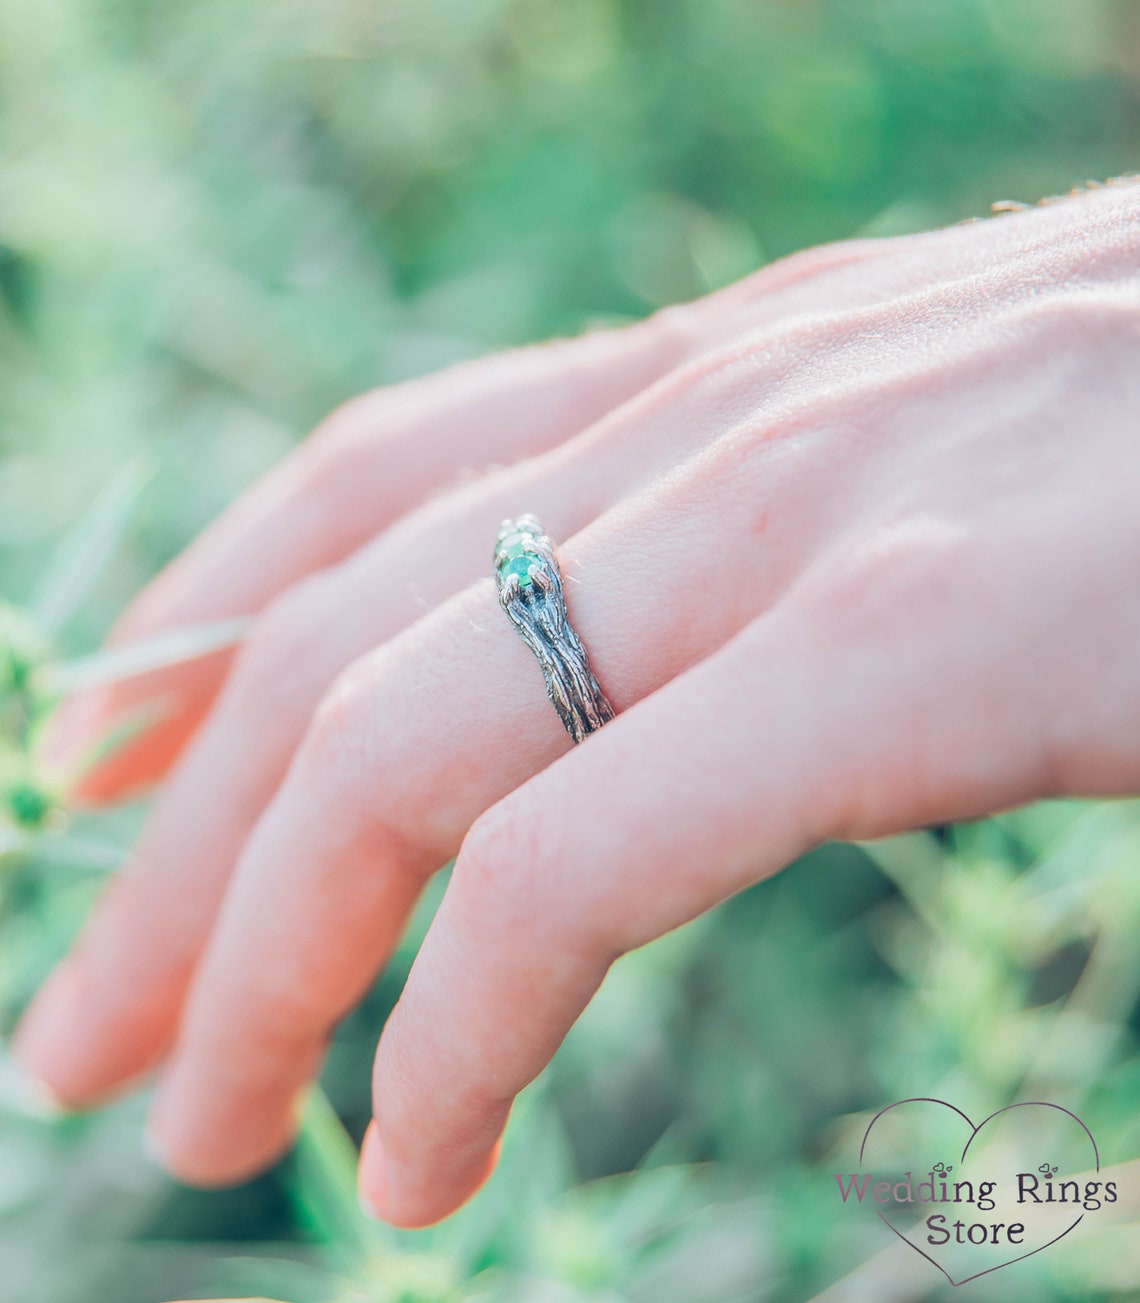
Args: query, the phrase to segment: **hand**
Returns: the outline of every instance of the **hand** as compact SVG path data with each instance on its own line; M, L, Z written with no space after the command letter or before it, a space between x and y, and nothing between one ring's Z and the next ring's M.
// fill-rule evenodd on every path
M235 662L171 672L73 704L66 746L86 744L143 695L160 691L178 707L166 722L88 778L87 793L105 797L161 775L190 736L160 791L132 864L113 884L75 949L37 998L18 1035L16 1056L66 1103L92 1103L168 1054L150 1126L171 1170L204 1185L251 1175L290 1143L297 1092L318 1067L330 1028L376 978L427 876L456 854L450 886L378 1047L360 1190L381 1217L409 1226L446 1216L486 1178L513 1095L540 1071L615 959L830 838L866 838L1054 794L1112 794L1140 790L1140 185L1119 185L1040 209L915 237L824 248L773 266L729 290L616 333L506 355L353 402L161 575L127 614L118 639L237 612L262 612ZM572 618L619 718L573 749L545 695L538 666L497 604L488 551L501 518L533 510L560 545Z

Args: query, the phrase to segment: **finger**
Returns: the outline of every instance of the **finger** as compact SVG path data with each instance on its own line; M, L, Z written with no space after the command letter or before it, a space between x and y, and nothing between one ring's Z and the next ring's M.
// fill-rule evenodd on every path
M40 992L18 1030L14 1051L26 1069L73 1106L92 1103L153 1064L164 1052L240 848L283 777L313 711L336 674L367 649L382 643L487 571L489 543L500 520L524 502L539 511L557 537L570 537L620 497L685 457L701 433L696 408L711 399L684 399L672 379L641 395L596 426L545 454L472 483L421 508L351 558L285 593L260 619L213 711L161 791L128 868L112 884L72 953Z
M970 817L1047 792L1040 736L1027 718L1002 718L979 686L987 677L986 652L975 643L913 628L917 593L890 592L886 601L844 602L839 584L794 593L719 650L631 709L484 813L463 840L446 894L378 1046L373 1089L375 1118L363 1147L359 1179L362 1199L378 1216L399 1226L424 1226L454 1211L489 1175L512 1100L545 1066L617 957L678 926L826 839L876 836L938 820ZM1010 767L995 773L990 756L1012 756Z
M787 692L793 718L795 697L810 691L811 662L774 663L771 641L751 637L750 653L762 657L768 686L762 703L739 697L745 654L732 643L631 709L494 806L475 823L462 843L448 888L379 1045L373 1079L374 1120L362 1148L359 1178L362 1201L376 1216L400 1226L426 1226L453 1211L487 1179L513 1097L541 1071L621 953L699 913L751 877L772 871L821 834L822 805L806 803L795 783L815 784L801 757L807 734L775 717ZM750 775L743 794L740 772Z
M296 1095L316 1063L331 1026L359 998L390 951L425 876L453 853L465 830L480 812L570 745L543 691L538 666L501 611L490 580L461 593L355 666L322 707L286 779L247 845L193 983L152 1125L157 1146L184 1179L207 1183L236 1179L269 1161L290 1139ZM706 465L676 472L672 485L694 484L669 504L652 495L601 517L563 546L570 604L608 695L619 709L649 692L729 636L792 560L787 550L755 551L732 572L718 565L714 540L738 528L728 495ZM755 485L740 483L735 510L752 518ZM774 466L767 469L765 494L779 495L784 479Z
M256 612L298 579L343 558L419 502L463 478L540 453L586 427L674 365L690 342L675 316L666 313L633 327L505 354L357 399L341 408L289 458L246 493L155 579L128 609L109 637L112 644L131 642L176 628ZM152 726L119 748L82 778L76 794L91 800L104 800L157 778L179 752L222 684L232 656L223 652L82 694L63 707L47 746L56 763L67 765L153 702L162 712Z

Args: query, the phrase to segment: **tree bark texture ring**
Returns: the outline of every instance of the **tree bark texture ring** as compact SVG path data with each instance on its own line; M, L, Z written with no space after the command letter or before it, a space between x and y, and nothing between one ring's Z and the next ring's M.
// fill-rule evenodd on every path
M576 744L613 718L615 713L592 672L586 650L569 622L564 596L562 575L555 547L535 516L528 514L503 521L494 544L494 569L500 604L538 660L544 676L547 692L569 735Z

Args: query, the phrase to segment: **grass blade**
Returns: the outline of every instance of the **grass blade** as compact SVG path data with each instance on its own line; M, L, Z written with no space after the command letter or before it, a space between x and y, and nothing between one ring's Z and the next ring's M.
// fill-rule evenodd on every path
M178 628L151 638L104 649L90 655L44 667L40 684L47 692L66 694L76 690L132 678L238 645L248 631L251 621L248 616Z
M74 616L122 539L141 493L154 475L154 467L150 458L139 455L124 466L62 541L41 579L31 604L32 611L41 627L51 633L57 633Z

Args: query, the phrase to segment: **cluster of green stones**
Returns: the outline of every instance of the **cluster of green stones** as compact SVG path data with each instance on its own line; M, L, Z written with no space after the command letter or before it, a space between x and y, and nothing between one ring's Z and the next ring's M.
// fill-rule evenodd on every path
M507 585L511 575L516 575L521 589L533 586L532 567L541 568L546 562L538 542L539 530L530 528L521 521L505 522L496 539L494 562L500 585Z

